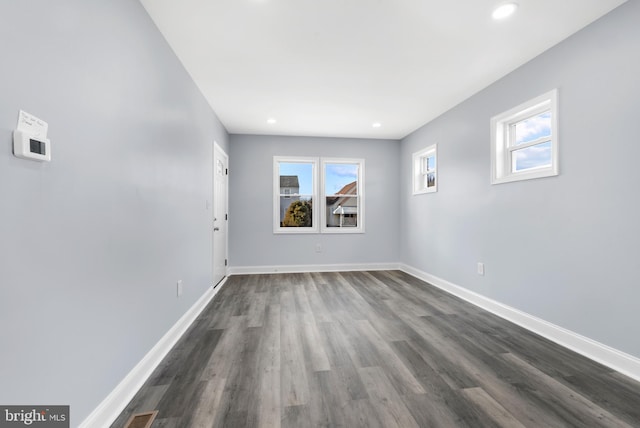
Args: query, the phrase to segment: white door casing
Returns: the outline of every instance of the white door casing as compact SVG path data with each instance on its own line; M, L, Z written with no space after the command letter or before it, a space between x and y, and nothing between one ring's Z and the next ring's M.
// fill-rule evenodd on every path
M227 275L227 271L228 225L228 156L216 142L214 142L213 171L213 259L213 286L217 284Z

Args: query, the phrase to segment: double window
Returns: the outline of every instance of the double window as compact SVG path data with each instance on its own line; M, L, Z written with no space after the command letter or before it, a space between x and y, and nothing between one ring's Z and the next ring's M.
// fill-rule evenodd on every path
M514 181L558 175L557 90L553 90L499 115L492 118L491 122L492 160L492 184L496 184Z
M285 157L275 156L274 161L274 233L364 233L364 159Z

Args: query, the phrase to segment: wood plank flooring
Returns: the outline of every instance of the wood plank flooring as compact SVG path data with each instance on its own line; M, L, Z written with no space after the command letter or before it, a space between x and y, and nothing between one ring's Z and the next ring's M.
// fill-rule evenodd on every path
M640 383L587 359L397 270L362 272L285 274L232 276L126 408L111 427L121 428L132 413L160 410L152 427L474 427L640 427Z

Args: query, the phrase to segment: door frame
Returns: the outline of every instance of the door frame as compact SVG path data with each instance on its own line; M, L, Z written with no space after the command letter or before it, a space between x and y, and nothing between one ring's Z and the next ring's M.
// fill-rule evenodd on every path
M214 220L216 211L215 186L216 172L215 172L217 156L216 155L217 153L221 155L227 170L226 175L227 178L225 183L226 187L225 192L225 199L226 213L225 225L226 229L224 247L226 263L224 267L224 275L220 280L212 284L214 288L227 277L229 268L228 264L229 250L228 244L229 240L228 214L229 210L229 178L228 169L229 157L225 150L214 140L212 162L212 203L211 226L212 248L212 282L215 281L215 253Z

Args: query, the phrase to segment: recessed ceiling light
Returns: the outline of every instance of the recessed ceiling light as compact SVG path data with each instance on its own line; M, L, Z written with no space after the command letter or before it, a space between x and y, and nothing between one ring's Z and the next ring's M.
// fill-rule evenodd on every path
M510 2L508 3L504 3L499 6L495 8L492 14L493 19L500 20L506 18L510 16L515 12L518 7L518 3Z
M267 118L267 123L272 125L273 124L274 124L278 121L274 118L269 118L268 120Z
M379 122L374 122L372 125L373 128L379 128L381 127L381 123Z

